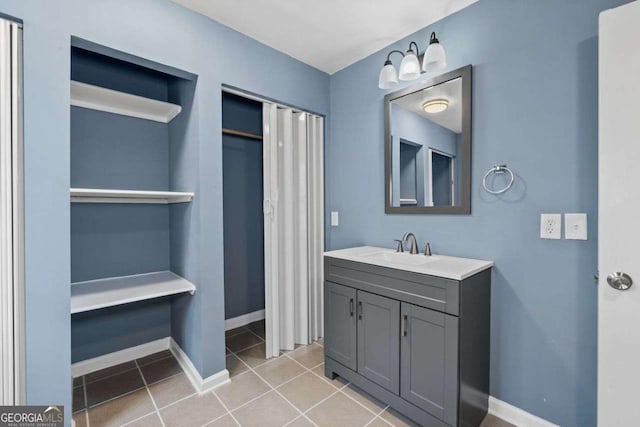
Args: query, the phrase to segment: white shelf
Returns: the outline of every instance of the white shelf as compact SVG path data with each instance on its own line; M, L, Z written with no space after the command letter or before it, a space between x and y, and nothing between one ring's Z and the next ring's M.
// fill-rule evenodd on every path
M71 105L74 106L107 112L122 115L150 120L164 123L168 123L181 112L182 107L178 105L130 94L75 81L71 81Z
M71 288L71 314L79 313L129 303L187 292L193 295L196 289L195 285L183 278L169 271L157 272L72 283Z
M194 192L147 191L108 189L70 188L71 203L143 203L160 204L181 203L193 201Z

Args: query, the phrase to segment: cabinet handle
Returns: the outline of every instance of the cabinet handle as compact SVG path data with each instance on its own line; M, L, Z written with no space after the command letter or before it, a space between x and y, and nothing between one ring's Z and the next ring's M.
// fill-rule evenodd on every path
M403 317L403 323L402 336L405 337L408 335L408 317L409 316L405 315Z
M359 309L358 319L361 320L363 319L363 308L362 303L360 300L358 303L358 311Z
M350 309L350 317L353 317L354 315L354 300L355 299L351 298L349 303Z

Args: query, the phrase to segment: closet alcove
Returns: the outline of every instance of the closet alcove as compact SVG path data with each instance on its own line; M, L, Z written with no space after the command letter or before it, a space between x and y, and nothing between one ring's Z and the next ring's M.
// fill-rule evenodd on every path
M171 336L176 322L181 322L186 315L188 300L197 288L195 260L187 256L193 217L192 207L198 166L189 161L199 142L189 131L196 117L190 117L197 79L195 75L76 39L71 48L70 166L71 238L71 356L74 363Z

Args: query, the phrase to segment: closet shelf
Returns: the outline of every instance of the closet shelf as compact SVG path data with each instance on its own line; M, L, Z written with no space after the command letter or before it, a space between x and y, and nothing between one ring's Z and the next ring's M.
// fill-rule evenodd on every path
M193 295L196 290L195 285L183 278L169 271L163 271L149 273L117 277L72 283L71 288L71 314L79 313L129 303L182 293L187 292Z
M76 81L71 81L71 105L73 106L85 108L165 123L168 123L176 117L181 111L182 107L178 105L130 94Z
M193 201L194 192L149 191L106 189L76 188L70 188L71 203L141 203L160 204L181 203Z
M262 141L264 136L256 134L248 132L231 129L225 128L222 129L223 134L225 134L237 136Z

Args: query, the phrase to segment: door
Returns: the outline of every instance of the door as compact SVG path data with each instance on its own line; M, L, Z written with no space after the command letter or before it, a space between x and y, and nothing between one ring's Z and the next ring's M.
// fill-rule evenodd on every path
M431 162L432 186L432 206L452 206L453 202L453 156L447 155L431 150Z
M402 302L402 327L400 372L401 376L401 397L449 424L454 425L456 421L457 402L458 344L458 321L456 317Z
M325 326L325 354L329 357L349 368L355 371L357 369L356 322L355 309L356 311L356 290L348 287L329 282L325 282L324 292Z
M394 393L399 393L399 366L400 302L366 292L358 291L358 326L357 331L358 337L358 373Z
M636 244L640 239L640 224L638 217L640 190L637 184L640 179L640 127L638 102L640 91L640 3L635 2L601 13L600 18L599 57L599 182L598 265L599 273L598 298L598 426L637 426L640 419L640 406L637 402L637 386L640 375L640 289L640 250ZM608 276L618 271L637 282L626 290L618 290L608 284ZM623 289L628 283L626 277L617 279L612 276L610 280L613 286Z

